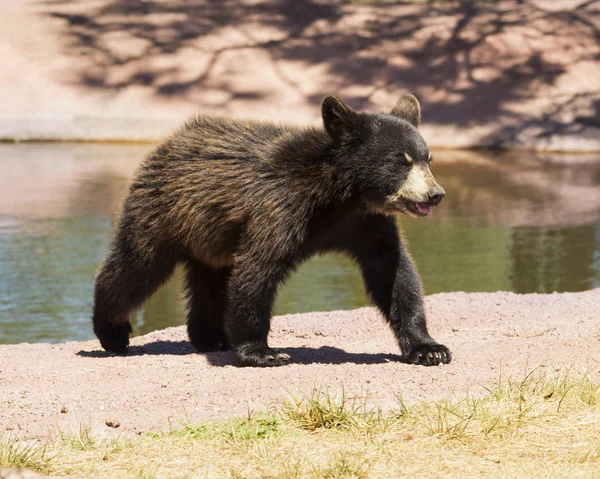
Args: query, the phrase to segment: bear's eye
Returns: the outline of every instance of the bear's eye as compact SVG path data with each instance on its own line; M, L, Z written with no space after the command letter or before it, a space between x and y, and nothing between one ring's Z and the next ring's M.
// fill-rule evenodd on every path
M413 163L413 160L411 156L407 153L402 153L400 158L402 163L405 164L409 164Z
M430 152L429 152L427 161L428 163L432 163L433 161L432 153Z

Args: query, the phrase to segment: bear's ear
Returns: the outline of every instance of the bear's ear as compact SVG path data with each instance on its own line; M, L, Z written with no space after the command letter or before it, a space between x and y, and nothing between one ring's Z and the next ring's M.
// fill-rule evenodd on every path
M333 140L339 143L345 140L352 138L359 122L357 113L346 105L338 98L334 96L327 96L322 103L322 115L324 126L326 130Z
M415 96L411 94L403 94L398 100L395 107L391 112L392 115L407 121L417 128L420 124L421 114L420 104Z

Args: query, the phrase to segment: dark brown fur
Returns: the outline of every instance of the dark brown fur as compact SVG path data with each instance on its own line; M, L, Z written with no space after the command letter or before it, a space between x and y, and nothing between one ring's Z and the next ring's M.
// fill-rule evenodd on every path
M406 199L394 197L408 174L408 165L399 158L403 151L422 166L427 163L429 153L416 128L415 99L404 96L392 114L358 114L332 96L322 104L325 129L281 127L270 123L199 116L189 121L146 158L135 176L110 252L95 282L94 329L105 349L125 354L131 329L128 317L170 276L177 262L186 264L189 303L188 330L191 342L200 352L233 348L244 365L280 365L290 358L267 346L272 303L278 286L299 263L315 253L334 250L350 254L361 266L370 295L389 321L409 362L433 365L451 360L448 350L431 339L426 330L419 279L401 241L393 218L385 213L406 210ZM435 205L442 197L434 191L409 200ZM401 110L406 103L409 107L404 120Z

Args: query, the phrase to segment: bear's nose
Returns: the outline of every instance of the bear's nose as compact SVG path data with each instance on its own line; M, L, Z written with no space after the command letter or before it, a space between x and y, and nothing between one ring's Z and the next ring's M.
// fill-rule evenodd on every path
M437 206L445 196L445 190L439 185L437 184L432 187L428 194L428 199L429 197L428 203L433 206Z

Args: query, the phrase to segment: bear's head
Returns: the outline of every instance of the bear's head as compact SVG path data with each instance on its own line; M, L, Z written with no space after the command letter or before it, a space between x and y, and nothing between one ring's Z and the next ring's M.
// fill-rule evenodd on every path
M400 97L395 107L389 114L381 113L360 113L355 111L336 97L330 95L322 102L322 114L325 129L336 145L334 155L336 163L354 187L363 197L370 209L387 214L404 213L418 217L428 216L432 211L432 207L438 205L446 193L437 182L430 171L431 153L417 128L420 122L420 106L418 101L412 94L405 94Z

